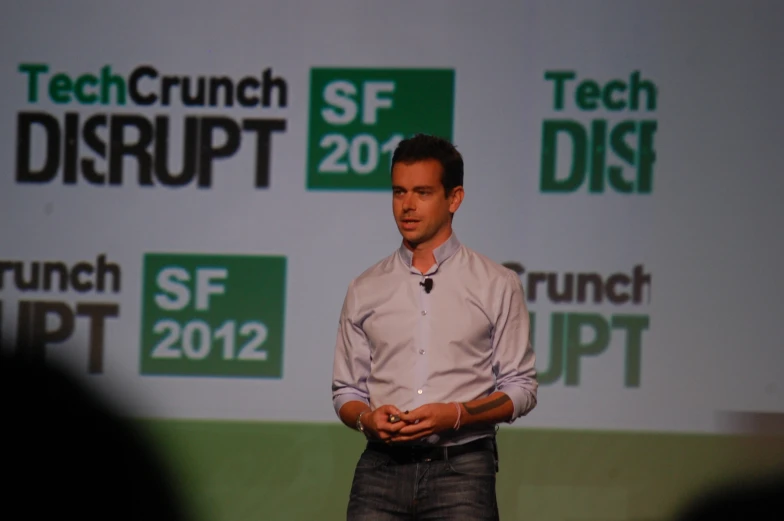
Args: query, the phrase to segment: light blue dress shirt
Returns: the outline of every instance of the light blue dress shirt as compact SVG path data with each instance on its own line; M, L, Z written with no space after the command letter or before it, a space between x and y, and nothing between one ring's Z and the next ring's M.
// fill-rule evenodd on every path
M505 392L511 399L515 409L509 423L533 410L537 402L538 385L535 368L535 357L529 338L529 317L519 276L511 270L461 244L454 233L446 242L433 251L436 262L425 274L412 266L412 252L403 245L391 255L372 266L349 284L339 321L333 369L332 396L336 413L347 402L355 400L367 403L374 409L386 403L405 411L434 402L464 402L488 396L495 391ZM430 436L423 443L449 445L466 442L495 433L494 425L472 425ZM428 277L434 281L428 294L421 283Z

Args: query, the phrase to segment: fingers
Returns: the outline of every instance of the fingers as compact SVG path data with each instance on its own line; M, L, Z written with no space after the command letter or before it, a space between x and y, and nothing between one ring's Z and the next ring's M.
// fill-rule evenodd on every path
M399 433L391 437L388 441L392 443L399 443L418 440L434 434L434 429L430 428L418 432L414 434L406 435Z
M423 405L411 411L400 411L397 407L387 404L379 407L372 412L372 419L376 437L388 443L393 443L416 440L430 435L436 432L436 422L433 416L437 411L429 405Z
M385 433L391 435L397 434L405 425L405 424L401 422L392 423L385 421L377 424L377 429L379 433Z
M405 426L405 423L399 421L395 422L390 421L390 417L394 415L399 415L400 411L396 407L389 405L384 405L372 412L375 429L378 433L380 438L382 433L393 434L397 433L401 428Z
M397 431L400 436L409 436L418 435L424 432L433 430L433 423L429 421L420 422L411 424L403 424L402 423L403 427Z
M431 415L431 408L426 405L410 411L405 411L401 413L400 418L407 423L417 423L427 418Z
M388 416L391 415L401 416L401 411L396 407L393 405L386 404L388 405L383 405L377 409L375 410L381 411Z

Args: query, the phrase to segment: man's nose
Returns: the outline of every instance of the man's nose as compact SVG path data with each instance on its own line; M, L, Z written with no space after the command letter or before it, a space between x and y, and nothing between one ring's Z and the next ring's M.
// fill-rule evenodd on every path
M414 210L415 208L415 200L413 196L413 194L409 193L404 196L403 203L403 209L406 210Z

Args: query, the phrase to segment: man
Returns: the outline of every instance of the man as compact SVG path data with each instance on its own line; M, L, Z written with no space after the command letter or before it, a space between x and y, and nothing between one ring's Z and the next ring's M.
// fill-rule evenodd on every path
M449 142L436 137L421 135L400 142L392 158L393 215L403 240L399 249L350 282L340 317L333 371L333 404L343 423L364 433L369 441L357 464L348 506L348 519L373 521L427 519L482 520L498 519L495 488L497 465L495 434L497 423L512 422L536 406L537 387L534 355L529 340L529 318L519 277L512 271L461 244L452 230L452 220L464 197L462 156Z

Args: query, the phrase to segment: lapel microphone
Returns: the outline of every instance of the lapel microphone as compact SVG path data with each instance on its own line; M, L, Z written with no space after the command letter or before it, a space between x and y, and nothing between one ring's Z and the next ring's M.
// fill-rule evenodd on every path
M430 278L426 278L426 279L418 284L421 284L419 285L424 287L425 291L429 294L433 287L433 280Z

